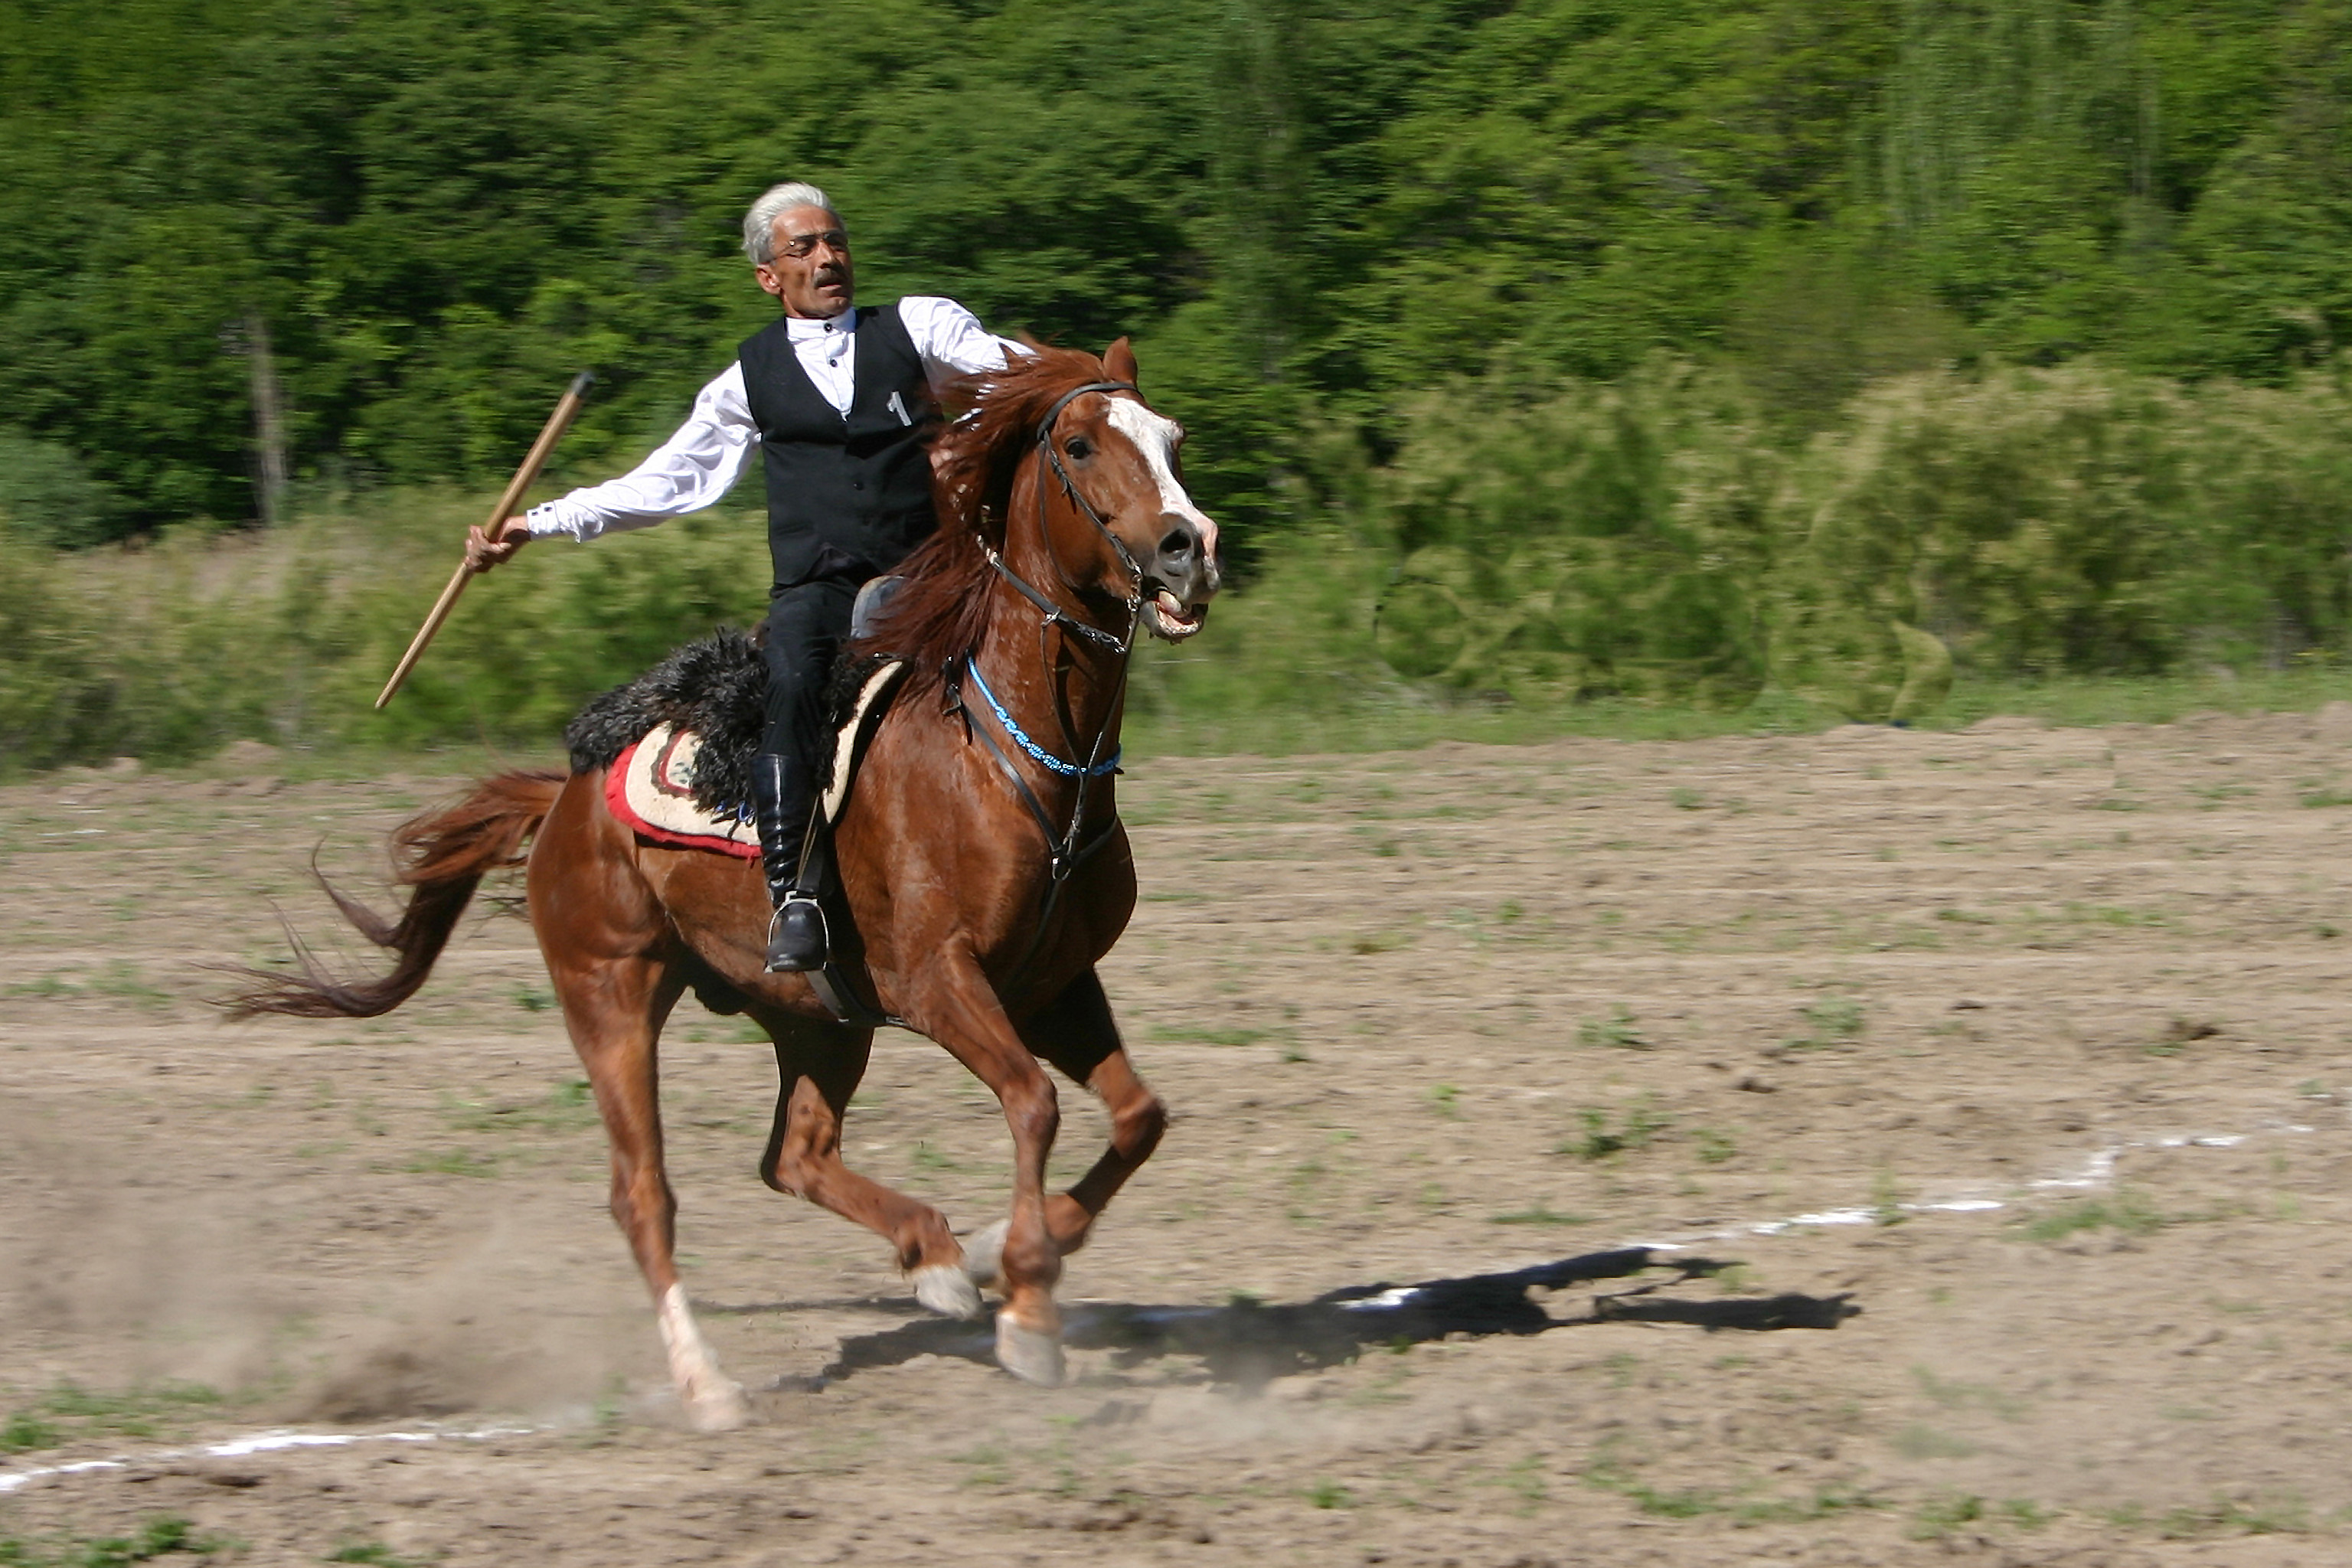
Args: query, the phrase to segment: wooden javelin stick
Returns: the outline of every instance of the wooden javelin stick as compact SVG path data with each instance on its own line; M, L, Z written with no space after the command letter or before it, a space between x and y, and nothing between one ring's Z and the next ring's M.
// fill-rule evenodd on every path
M593 372L583 372L573 379L488 518L484 531L492 534L513 511L583 404L594 381ZM373 705L376 710L383 709L402 685L453 608L474 570L470 563L461 562Z

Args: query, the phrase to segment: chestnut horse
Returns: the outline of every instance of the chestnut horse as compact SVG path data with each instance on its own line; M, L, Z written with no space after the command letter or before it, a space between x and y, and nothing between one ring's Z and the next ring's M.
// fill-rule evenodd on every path
M505 773L395 832L396 878L414 891L395 924L328 889L349 921L398 960L383 979L343 984L309 964L238 999L242 1011L352 1017L389 1012L421 985L478 883L491 869L527 863L528 912L610 1140L613 1210L651 1290L677 1392L696 1426L723 1429L745 1418L742 1390L723 1375L694 1321L673 1256L676 1201L665 1173L656 1065L660 1029L684 991L754 1019L772 1037L782 1084L761 1177L884 1235L927 1308L977 1317L983 1285L1001 1289L996 1358L1015 1376L1050 1385L1065 1370L1055 1291L1063 1261L1161 1137L1165 1112L1130 1064L1095 969L1129 920L1137 891L1113 781L1128 659L1139 629L1176 640L1198 631L1220 578L1217 528L1186 496L1175 457L1181 429L1141 401L1124 339L1102 357L1044 348L973 384L973 408L938 439L938 531L902 565L904 582L859 651L903 656L911 670L876 733L833 839L844 894L878 1008L940 1044L995 1093L1013 1135L1014 1175L1010 1215L961 1244L939 1210L849 1170L841 1156L843 1116L869 1060L872 1029L836 1021L803 975L762 973L769 908L757 863L646 842L608 813L603 773ZM1045 1177L1058 1123L1057 1095L1041 1060L1102 1098L1110 1115L1111 1145L1076 1185L1049 1198Z

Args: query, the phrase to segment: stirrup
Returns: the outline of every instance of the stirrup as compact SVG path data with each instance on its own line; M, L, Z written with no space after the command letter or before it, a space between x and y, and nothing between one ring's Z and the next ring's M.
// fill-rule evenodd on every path
M824 968L829 955L829 939L822 906L814 896L795 891L772 915L764 968L767 973L802 973Z

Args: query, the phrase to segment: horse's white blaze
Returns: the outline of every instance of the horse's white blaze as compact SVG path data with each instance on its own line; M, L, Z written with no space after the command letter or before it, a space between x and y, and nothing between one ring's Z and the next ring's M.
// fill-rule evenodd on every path
M658 1321L674 1384L695 1427L706 1431L726 1430L740 1426L749 1415L741 1388L721 1373L691 1313L682 1283L674 1283L662 1296L658 1310Z
M1108 416L1112 426L1126 436L1142 456L1157 487L1163 511L1190 520L1201 531L1204 552L1213 560L1218 542L1218 525L1194 506L1174 471L1172 456L1179 427L1175 422L1135 401L1114 398L1108 402Z

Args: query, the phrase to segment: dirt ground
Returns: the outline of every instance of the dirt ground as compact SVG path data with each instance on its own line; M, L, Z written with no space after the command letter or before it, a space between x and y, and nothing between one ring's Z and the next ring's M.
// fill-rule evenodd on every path
M1670 744L1578 742L1329 759L1159 761L1123 784L1145 899L1106 976L1140 1065L1177 1111L1168 1142L1066 1272L1075 1379L1055 1392L1018 1385L987 1364L988 1328L925 1318L874 1237L757 1184L772 1066L741 1025L686 1005L670 1027L666 1100L688 1283L723 1363L753 1392L756 1425L719 1437L680 1430L641 1286L604 1210L604 1148L524 925L495 916L469 924L417 1001L377 1023L220 1025L197 999L226 984L200 966L281 952L272 903L317 940L334 929L305 861L377 888L383 831L455 779L311 782L72 773L0 793L0 1561L499 1563L1162 1563L1192 1564L2324 1563L2352 1562L2352 704L2308 714L2068 731L1998 720L1959 735L1882 731ZM976 1226L1002 1212L1008 1140L991 1101L935 1046L886 1035L848 1132L852 1162ZM1100 1147L1101 1119L1072 1091L1056 1171L1074 1174ZM238 1443L279 1427L338 1446Z

